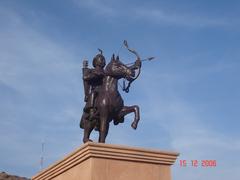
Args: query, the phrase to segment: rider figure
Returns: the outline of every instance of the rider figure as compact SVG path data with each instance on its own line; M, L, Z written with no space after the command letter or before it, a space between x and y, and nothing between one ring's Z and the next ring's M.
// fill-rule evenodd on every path
M83 69L83 76L85 95L85 99L86 105L84 108L84 112L88 114L89 116L89 118L88 118L90 121L94 119L96 115L97 110L95 102L97 96L98 96L100 88L100 85L101 87L104 76L104 68L106 63L105 62L105 58L102 54L102 51L100 51L101 53L96 55L93 59L92 64L94 68L87 68L87 64Z

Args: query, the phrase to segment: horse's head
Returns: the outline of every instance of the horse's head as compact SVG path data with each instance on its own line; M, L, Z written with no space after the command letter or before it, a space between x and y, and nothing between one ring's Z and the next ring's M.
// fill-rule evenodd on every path
M118 55L115 59L115 55L113 54L110 62L107 66L105 70L106 74L113 77L118 79L125 78L129 80L134 77L135 73L136 72L132 69L128 67L119 60L119 56Z

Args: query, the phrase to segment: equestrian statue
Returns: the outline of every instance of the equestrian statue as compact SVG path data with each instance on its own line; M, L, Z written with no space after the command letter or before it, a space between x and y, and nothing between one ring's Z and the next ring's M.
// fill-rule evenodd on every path
M93 130L99 131L99 142L104 143L109 130L109 124L112 120L115 126L124 122L124 117L128 114L133 112L135 116L131 126L133 129L137 129L138 123L140 119L139 106L135 105L131 106L125 106L122 98L118 90L118 82L120 79L124 79L124 81L122 89L128 94L131 83L139 77L141 70L141 62L147 60L152 60L153 57L141 60L138 54L135 50L129 48L127 41L125 39L124 45L129 51L136 55L137 59L134 63L124 64L120 61L119 56L112 55L111 61L107 65L101 49L98 50L101 52L94 57L92 62L93 68L88 68L88 61L84 60L82 69L83 77L84 93L85 97L84 100L86 104L84 108L80 123L80 128L84 129L84 133L83 142L93 141L90 139L90 135ZM126 81L129 83L126 86Z

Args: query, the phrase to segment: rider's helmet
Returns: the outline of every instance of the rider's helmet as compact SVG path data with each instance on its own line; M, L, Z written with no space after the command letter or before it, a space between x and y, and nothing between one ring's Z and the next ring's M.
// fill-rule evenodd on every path
M100 53L96 55L93 59L92 66L93 64L93 67L101 66L99 67L104 68L105 64L106 66L105 58L102 54L102 51L100 50L99 49Z

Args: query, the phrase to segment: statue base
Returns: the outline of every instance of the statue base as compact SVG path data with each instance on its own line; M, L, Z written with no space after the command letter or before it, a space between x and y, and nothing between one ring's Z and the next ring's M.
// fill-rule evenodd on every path
M137 148L123 146L113 145L98 143L91 143L93 142L85 144L75 151L60 161L51 166L32 177L32 180L101 180L135 180L133 179L142 180L171 180L171 166L175 161L179 154L177 153L165 151L159 151Z

